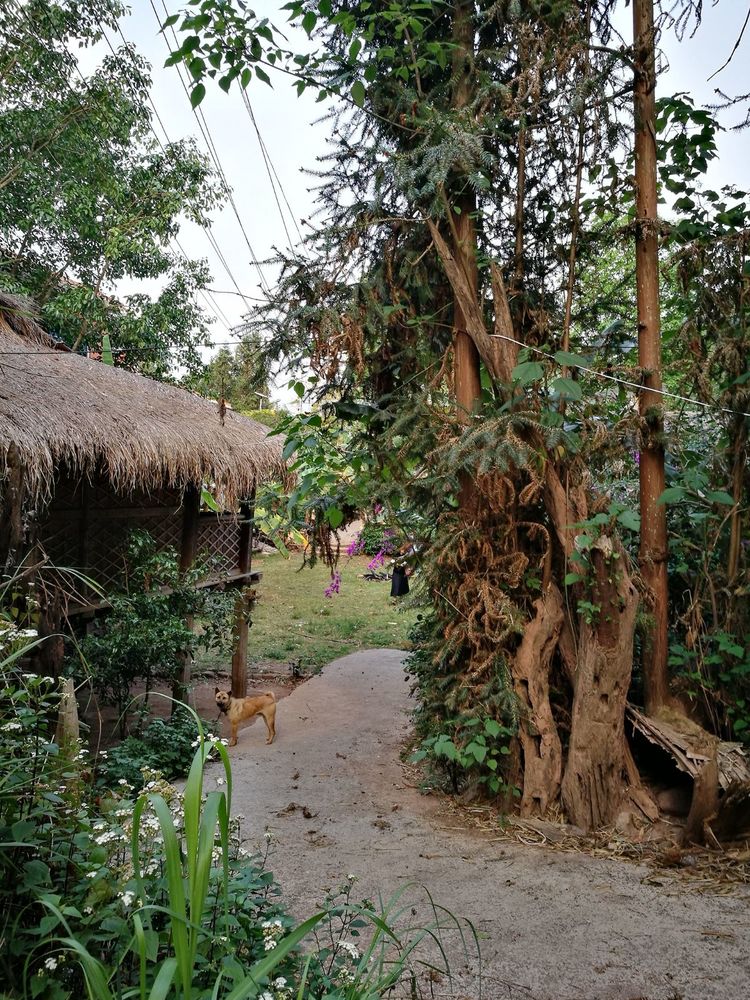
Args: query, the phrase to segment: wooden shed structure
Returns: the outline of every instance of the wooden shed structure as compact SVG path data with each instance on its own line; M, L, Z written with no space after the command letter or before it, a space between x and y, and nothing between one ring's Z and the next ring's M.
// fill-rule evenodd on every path
M264 426L184 390L73 353L47 334L36 322L29 302L0 293L0 576L23 559L74 568L108 591L119 584L123 569L122 548L131 529L147 529L161 549L170 546L179 552L182 571L193 564L199 551L210 558L213 569L201 586L236 586L239 590L258 579L251 566L253 502L257 483L283 475L281 447ZM71 601L46 595L42 617L45 630L57 632L60 616L95 612L104 602L83 588ZM238 620L233 672L233 693L243 695L246 684L247 600L238 600ZM225 514L201 510L201 493L207 487Z

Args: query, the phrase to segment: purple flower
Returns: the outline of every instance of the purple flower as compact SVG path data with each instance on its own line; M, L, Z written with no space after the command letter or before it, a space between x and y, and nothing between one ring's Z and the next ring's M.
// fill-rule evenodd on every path
M345 551L347 556L351 557L360 554L364 548L364 540L362 537L362 531L347 546Z
M331 577L331 581L328 587L324 591L324 596L327 598L331 598L334 594L338 594L340 592L341 576L338 571L334 571Z
M632 453L635 464L639 465L640 463L640 453L639 451L635 451Z
M386 553L382 547L368 564L367 569L372 572L376 570L379 566L384 565Z
M379 515L383 510L383 505L378 502L373 505L373 512L375 516Z

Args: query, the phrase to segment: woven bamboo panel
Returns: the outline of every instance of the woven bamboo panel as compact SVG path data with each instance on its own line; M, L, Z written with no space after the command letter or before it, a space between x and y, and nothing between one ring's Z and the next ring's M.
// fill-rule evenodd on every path
M239 518L231 514L204 514L200 516L198 531L198 551L201 557L209 561L212 573L228 573L237 568L239 547Z
M102 479L89 483L61 477L48 511L47 521L40 528L40 542L53 565L75 568L91 578L107 592L123 586L125 573L125 551L129 534L136 529L148 531L154 539L159 550L173 549L178 555L181 547L183 515L180 491L168 489L147 493L118 494L112 491ZM198 550L200 559L208 563L208 575L219 576L237 569L239 548L239 519L233 514L204 514L200 516L198 527Z

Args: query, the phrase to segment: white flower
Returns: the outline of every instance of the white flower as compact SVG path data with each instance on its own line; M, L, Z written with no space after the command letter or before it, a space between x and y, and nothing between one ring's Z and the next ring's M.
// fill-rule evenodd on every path
M348 953L352 960L358 960L360 956L358 950L353 943L343 940L339 942L340 947Z
M14 731L18 731L22 729L21 723L16 721L9 721L2 726L2 730L8 732Z
M274 998L272 994L268 991L265 991L260 995L259 1000L274 1000Z
M50 971L54 971L58 965L58 960L54 957L48 957L44 963L45 967Z
M264 942L264 950L269 951L273 950L276 946L276 942L271 938L267 938Z
M354 874L350 874L352 873L346 875L347 880L351 883L356 883L354 882L358 881L358 877Z
M273 985L275 989L279 990L284 989L287 985L287 979L284 977L279 977L275 979Z
M266 830L264 834L264 839L269 842L272 840L272 833L268 830Z
M135 894L131 891L128 890L121 894L120 893L123 905L127 909L132 905L135 900Z

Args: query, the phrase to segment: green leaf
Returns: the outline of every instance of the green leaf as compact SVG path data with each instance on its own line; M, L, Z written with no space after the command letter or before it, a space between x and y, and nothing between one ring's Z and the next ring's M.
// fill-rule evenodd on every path
M564 578L564 586L569 586L579 582L581 582L585 579L583 575L576 573L572 572L566 574Z
M313 11L308 11L304 16L302 20L302 28L309 36L314 29L317 22L317 16Z
M635 511L627 509L620 512L617 516L617 521L626 529L638 532L641 526L640 517Z
M190 97L191 106L195 108L200 105L204 98L206 93L206 89L205 84L199 83L192 89Z
M201 503L213 511L219 513L221 509L211 493L207 489L202 489L201 494Z
M497 737L502 730L501 726L496 720L490 719L486 719L484 725L484 729L487 734L492 737Z
M570 378L558 377L553 380L551 384L551 389L559 396L574 400L578 400L582 399L582 391L579 383Z
M525 386L541 379L545 373L542 365L536 362L527 362L516 365L511 374L513 382L521 386Z
M563 366L577 367L586 364L586 359L570 352L559 350L554 353L554 358L557 363Z
M114 366L114 361L111 346L110 336L107 334L102 335L102 362L109 366Z
M335 529L339 527L343 520L343 512L337 507L333 506L328 508L325 514L326 518L332 529Z
M366 92L364 85L359 79L353 83L350 91L351 97L355 104L359 107L363 107L365 102Z
M711 502L725 505L734 506L735 500L727 491L709 491L706 495L707 499Z
M657 501L657 504L675 503L684 499L688 494L687 490L681 487L669 487L663 491Z

